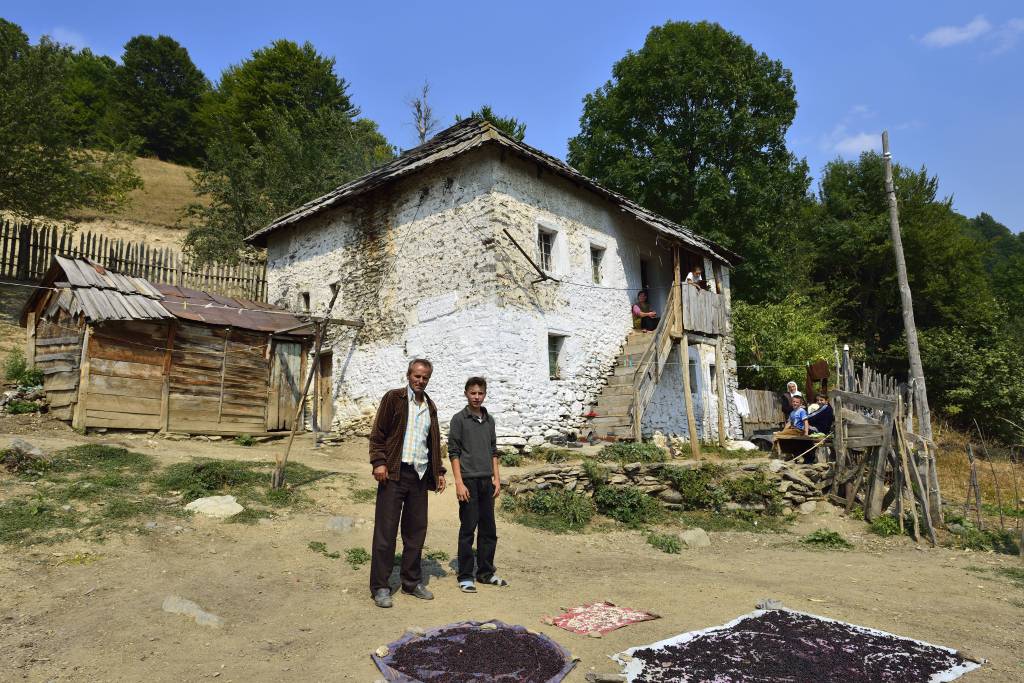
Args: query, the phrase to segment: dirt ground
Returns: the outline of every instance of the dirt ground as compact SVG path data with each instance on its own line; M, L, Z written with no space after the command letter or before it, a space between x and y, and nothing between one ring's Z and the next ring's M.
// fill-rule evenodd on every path
M357 568L308 550L309 541L323 541L331 552L371 545L373 503L355 502L354 491L371 487L364 442L315 449L305 436L293 453L298 462L336 473L307 486L312 507L250 526L193 517L95 543L77 541L26 548L5 548L0 559L0 668L4 680L300 681L380 679L368 653L400 636L408 626L432 627L459 620L496 618L543 631L581 658L569 681L582 681L587 671L615 672L609 654L685 631L723 623L752 610L757 600L771 596L792 608L958 648L991 659L970 681L1024 681L1023 591L991 573L968 572L967 567L1014 566L1018 560L990 554L916 547L907 539L883 539L867 533L865 526L830 511L803 516L787 534L711 533L712 547L669 556L649 546L639 532L628 530L558 536L499 520L498 565L511 587L482 589L475 595L459 594L451 567L431 563L429 584L437 599L428 603L399 595L392 610L375 609L369 597L367 565ZM83 436L58 428L38 430L30 439L47 450L87 442L119 443L169 463L197 456L270 460L282 446L278 441L247 449L230 443L176 442L125 434ZM601 639L575 635L540 622L563 607L602 599L659 613L662 618L615 631ZM428 547L455 556L458 518L452 489L431 499ZM224 628L212 629L160 609L169 594L185 597L227 620ZM795 542L799 536L821 526L841 531L857 549L835 552L812 551ZM327 531L326 520L336 514L367 520L346 532ZM0 477L0 498L15 490L12 479ZM24 432L8 417L0 429Z

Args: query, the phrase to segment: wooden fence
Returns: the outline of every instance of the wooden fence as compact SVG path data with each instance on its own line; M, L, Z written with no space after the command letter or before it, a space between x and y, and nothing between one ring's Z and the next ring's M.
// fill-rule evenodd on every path
M739 393L746 398L750 414L742 418L744 437L748 439L755 431L779 430L788 415L782 410L781 394L772 391L749 389L740 389Z
M157 247L110 238L87 231L72 231L64 227L47 225L40 226L4 220L0 226L0 279L33 282L41 280L56 255L88 258L111 270L152 281L197 289L209 292L261 301L266 299L265 265L262 261L233 264L212 263L201 266L195 265L188 255L169 247Z

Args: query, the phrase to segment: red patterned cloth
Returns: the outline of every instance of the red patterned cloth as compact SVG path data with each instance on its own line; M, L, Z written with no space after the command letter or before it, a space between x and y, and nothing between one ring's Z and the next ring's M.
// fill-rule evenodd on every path
M569 609L565 612L555 617L546 617L544 622L578 634L586 634L597 633L603 635L619 628L644 621L658 619L659 615L617 606L609 602L598 602Z

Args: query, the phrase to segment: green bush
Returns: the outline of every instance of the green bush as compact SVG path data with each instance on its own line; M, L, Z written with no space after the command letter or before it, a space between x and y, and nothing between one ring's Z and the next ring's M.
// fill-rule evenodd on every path
M598 489L607 482L608 474L607 469L597 462L591 459L585 459L582 464L582 469L594 488Z
M612 461L623 463L632 463L639 462L643 463L664 462L669 459L667 452L650 442L617 442L603 447L597 456L599 460Z
M39 412L40 408L39 404L32 401L27 401L15 399L7 403L5 407L6 412L13 415Z
M682 496L681 505L683 510L695 510L708 509L719 510L727 500L725 490L719 484L719 479L725 474L725 468L711 463L705 463L696 469L688 469L677 467L666 467L662 474L668 481Z
M662 517L663 509L656 499L637 488L632 487L624 488L616 488L604 486L595 491L594 498L598 511L616 520L632 527L636 527L656 521Z
M29 368L23 351L20 347L15 347L8 355L4 362L4 378L8 381L18 384L20 386L38 386L42 384L43 378L43 374L41 370Z
M870 531L880 536L887 537L900 535L899 520L891 515L886 514L876 518L870 523L869 527Z
M595 505L592 499L580 493L556 489L547 489L514 497L508 496L503 499L502 509L513 514L517 521L526 525L558 532L575 531L583 528L592 518L595 513Z
M953 531L954 545L961 548L970 550L991 551L1002 554L1018 554L1019 550L1018 538L1013 531L997 529L980 530L968 519L961 515L953 513L946 513L944 517L948 525L958 525L962 528Z
M507 453L502 453L499 459L501 465L507 467L518 467L522 465L524 461L524 457L518 452L505 452Z
M723 482L724 494L727 499L737 503L750 505L764 504L766 514L773 515L781 514L783 496L778 490L775 482L762 471L757 471L747 475L735 478L727 479Z
M831 530L819 529L803 537L800 542L813 547L832 550L843 549L852 549L854 546L839 533Z
M256 443L255 439L250 435L246 434L242 434L234 437L234 444L245 447L253 447Z
M647 542L654 547L668 554L679 554L681 551L681 543L677 537L669 534L652 533L647 535Z

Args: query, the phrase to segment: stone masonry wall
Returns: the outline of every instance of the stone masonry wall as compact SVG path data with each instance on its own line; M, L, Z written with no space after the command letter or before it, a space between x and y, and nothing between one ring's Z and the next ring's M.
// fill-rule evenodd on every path
M728 461L716 463L732 471L725 476L740 476L763 470L774 482L783 499L783 514L789 514L797 507L809 501L824 500L831 485L834 467L832 463L810 464L787 463L781 460L760 459L744 461ZM635 487L658 499L667 510L679 510L682 497L661 474L665 468L698 469L705 462L690 460L663 463L601 464L608 476L605 485L620 488ZM542 466L521 474L511 475L506 485L506 494L516 496L547 489L564 489L588 495L593 495L593 484L581 464ZM724 509L760 511L764 509L764 505L727 503Z
M404 384L407 361L417 356L431 359L436 367L428 391L438 406L442 429L464 405L463 384L468 376L478 374L489 379L488 407L497 420L500 444L522 447L577 433L616 360L631 325L629 306L639 286L640 260L646 260L655 307L662 304L672 277L671 250L654 233L597 197L514 158L501 159L495 151L484 147L428 169L344 208L327 211L270 238L268 248L268 294L271 302L301 311L303 292L308 292L312 314L324 314L334 282L341 290L332 316L365 320L363 329L333 326L326 346L333 352L335 413L332 429L343 434L366 434L382 393ZM562 282L531 283L538 275L502 232L506 228L532 257L539 228L557 233L553 275ZM650 428L678 435L679 414L686 423L680 391ZM563 337L559 378L549 378L548 335ZM604 249L601 284L593 287L590 247ZM734 369L726 375L735 384Z

